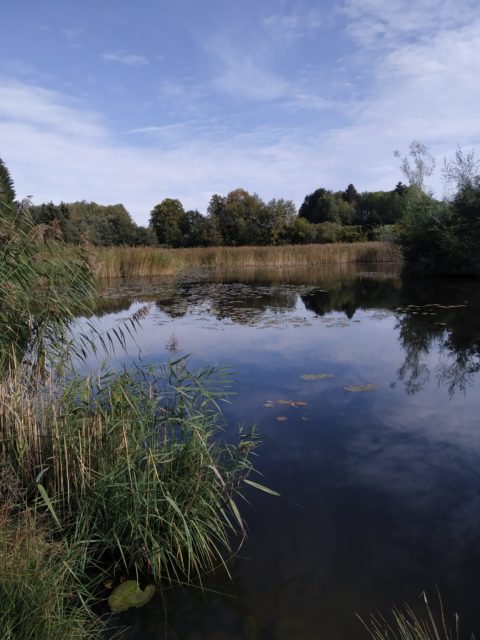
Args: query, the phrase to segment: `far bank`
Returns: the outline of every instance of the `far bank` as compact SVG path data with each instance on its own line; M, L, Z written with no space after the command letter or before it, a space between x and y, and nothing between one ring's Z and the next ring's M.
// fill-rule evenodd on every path
M217 270L223 270L240 267L269 267L316 266L328 264L359 263L402 263L402 253L398 246L389 243L372 241L367 242L296 245L180 248L126 247L93 248L91 252L92 266L98 278L135 277L150 277L176 273L185 269L207 267Z

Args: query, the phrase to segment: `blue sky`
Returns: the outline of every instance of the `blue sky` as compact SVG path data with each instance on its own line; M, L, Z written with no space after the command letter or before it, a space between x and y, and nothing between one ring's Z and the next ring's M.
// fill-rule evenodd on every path
M478 148L480 137L478 62L480 58L480 3L476 0L349 0L329 3L309 0L177 0L173 3L160 0L83 0L16 0L3 7L0 25L0 156L11 170L20 197L32 193L35 202L85 199L105 203L123 202L137 222L146 224L151 208L165 197L178 197L186 207L205 211L212 193L224 194L240 185L267 200L274 197L292 198L298 206L314 188L344 189L350 181L360 190L391 189L402 178L393 149L405 152L414 137L428 144L439 164L460 145L465 149ZM439 170L429 183L441 194Z

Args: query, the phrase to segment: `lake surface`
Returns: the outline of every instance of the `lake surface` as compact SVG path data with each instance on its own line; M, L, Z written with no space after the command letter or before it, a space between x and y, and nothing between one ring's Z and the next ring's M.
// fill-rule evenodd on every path
M140 353L144 361L154 363L191 353L190 367L211 363L232 369L235 394L224 408L227 436L234 434L239 424L256 425L263 438L256 464L265 477L258 479L281 494L278 498L252 490L242 508L248 524L248 539L230 565L232 580L222 574L207 582L205 594L193 589L174 590L122 619L132 626L125 638L211 640L354 640L368 637L358 619L407 601L416 607L425 588L433 597L438 586L447 611L460 613L462 631L479 630L480 534L480 295L478 282L436 281L404 283L389 269L368 271L343 267L335 270L256 270L218 275L194 273L177 279L133 281L108 285L98 321L102 329L112 327L141 309L142 327L125 354L116 355L119 365ZM303 374L330 374L318 380L303 380ZM366 385L366 391L345 390ZM170 613L165 624L164 605Z

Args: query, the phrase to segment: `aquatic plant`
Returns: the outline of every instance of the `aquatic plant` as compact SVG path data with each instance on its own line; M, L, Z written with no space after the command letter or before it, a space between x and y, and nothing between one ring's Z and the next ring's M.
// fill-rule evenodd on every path
M305 266L312 267L326 264L345 263L363 263L388 262L400 264L402 260L400 249L393 244L381 242L357 242L349 243L269 246L210 247L183 249L165 249L149 247L132 247L96 248L91 250L98 265L98 276L104 278L154 276L178 272L184 269L209 267L218 270L224 270L242 267L280 267Z
M459 640L459 617L457 613L453 615L450 623L446 615L440 595L438 595L438 606L432 607L429 602L427 595L424 591L422 596L425 607L423 614L418 613L409 605L393 609L390 616L374 615L367 621L360 619L374 640ZM469 636L470 640L475 640L473 636Z
M367 384L357 385L344 386L344 390L352 393L367 392L374 391L378 390L378 386L376 384L372 383L365 383Z
M251 470L250 454L256 443L254 434L243 435L237 444L227 445L220 440L221 418L218 404L225 396L228 379L224 372L209 368L196 372L188 372L187 361L183 358L158 370L138 368L118 374L108 371L86 378L77 377L63 381L63 390L59 392L57 381L52 385L38 380L34 388L17 380L3 390L4 407L0 448L1 462L14 476L22 494L52 517L59 531L72 543L82 546L84 569L93 562L104 561L111 564L113 570L148 572L158 581L190 581L224 563L233 550L235 532L244 533L244 523L235 500Z
M150 602L155 592L155 585L147 585L143 591L136 580L126 580L115 588L110 595L108 599L109 608L114 612L122 612L127 610L132 607L139 608Z

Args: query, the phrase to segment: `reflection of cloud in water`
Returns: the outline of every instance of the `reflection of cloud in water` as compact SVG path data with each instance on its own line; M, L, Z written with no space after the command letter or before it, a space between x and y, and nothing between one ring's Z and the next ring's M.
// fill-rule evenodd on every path
M476 589L480 567L478 540L480 536L480 447L478 374L470 375L471 393L449 395L450 381L460 380L479 354L478 291L467 283L402 284L395 277L379 280L345 273L327 280L310 272L306 282L292 272L283 286L281 277L257 274L246 282L235 276L219 275L213 283L196 280L150 292L160 306L146 319L136 339L152 363L169 357L165 344L174 331L183 353L194 353L192 365L213 362L235 369L235 395L224 413L231 432L239 422L249 425L255 421L266 438L256 461L265 477L259 480L282 493L279 500L253 492L248 494L252 507L243 506L250 528L250 537L233 567L235 589L242 607L218 596L198 637L259 638L345 638L362 637L354 611L365 615L375 609L388 609L394 601L414 600L422 589L438 585L450 604L468 615L477 615ZM343 386L376 383L377 392L350 395ZM262 408L263 401L284 398L308 403L297 407L275 404L273 408ZM335 378L306 382L299 377L305 373L330 372ZM468 308L425 310L425 305L450 305L467 300ZM411 375L417 394L407 395L404 388ZM101 318L103 326L113 326L118 315ZM426 378L415 375L417 361ZM276 416L285 415L288 421L278 422Z

